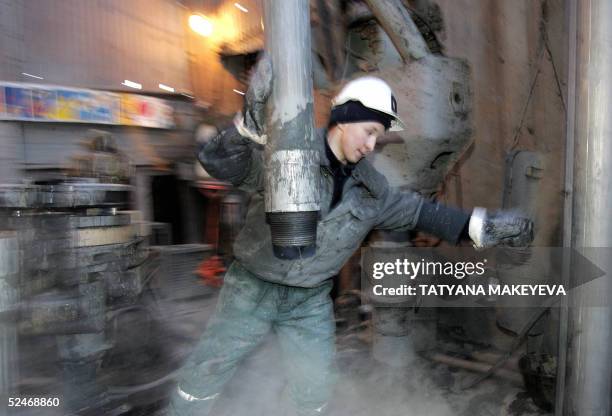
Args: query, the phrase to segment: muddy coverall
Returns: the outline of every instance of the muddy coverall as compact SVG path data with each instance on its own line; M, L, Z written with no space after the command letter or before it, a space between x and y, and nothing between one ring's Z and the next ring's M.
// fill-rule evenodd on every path
M194 352L184 366L178 379L178 388L172 399L171 408L176 415L206 415L225 383L231 378L239 361L255 348L270 330L275 331L279 340L289 383L289 392L299 415L321 415L332 393L334 378L335 327L331 297L332 279L372 229L407 230L418 228L424 231L434 230L439 236L451 241L457 241L469 218L467 214L425 201L418 193L400 191L390 188L385 178L365 159L358 162L344 185L340 202L330 210L334 184L325 148L326 130L318 130L317 141L321 167L320 184L321 217L317 229L316 253L312 257L295 260L280 260L273 255L269 226L266 222L263 192L263 148L253 144L242 177L232 179L234 186L253 192L245 224L234 244L235 261L227 271L215 313ZM238 134L232 126L199 151L198 158L206 170L213 176L224 180L221 165L230 161L219 149L230 135ZM225 160L219 161L219 153Z

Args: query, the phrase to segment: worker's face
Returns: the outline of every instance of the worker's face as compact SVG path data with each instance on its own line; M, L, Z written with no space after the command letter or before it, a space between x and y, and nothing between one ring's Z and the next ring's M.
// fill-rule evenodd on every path
M378 122L370 121L366 122L348 123L338 124L342 131L341 142L341 150L346 160L351 163L356 163L361 159L374 150L377 139L385 133L384 125Z

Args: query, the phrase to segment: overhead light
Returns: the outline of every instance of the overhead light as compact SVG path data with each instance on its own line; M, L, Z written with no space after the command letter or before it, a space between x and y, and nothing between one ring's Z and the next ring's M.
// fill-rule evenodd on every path
M207 37L211 35L213 31L213 25L211 21L207 18L199 14L192 14L189 18L189 25L191 29L199 35Z
M244 95L246 94L242 91L235 89L233 89L233 93L234 92L240 95Z
M122 84L123 85L131 88L138 89L142 89L142 84L138 83L128 80L124 80Z
M157 85L159 86L158 87L163 90L174 93L175 91L175 89L174 88L161 83Z
M236 2L235 1L234 6L237 8L242 11L246 13L248 13L248 9L243 6L240 4Z
M37 79L41 79L41 80L45 78L39 76L23 72L21 74L25 76L31 77Z

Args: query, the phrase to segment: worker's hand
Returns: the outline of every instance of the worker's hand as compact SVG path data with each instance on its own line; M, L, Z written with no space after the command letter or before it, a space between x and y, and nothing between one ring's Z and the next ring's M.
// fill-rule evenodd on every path
M209 139L202 144L198 152L198 159L206 171L213 177L222 180L230 181L233 184L238 186L248 173L252 155L252 147L257 147L249 139L242 136L233 125L219 133L211 139Z
M469 224L469 235L476 249L483 249L497 246L526 247L533 241L533 222L529 219L507 211L500 211L490 215L487 213L486 209L477 207L473 212Z
M266 143L267 139L265 134L266 122L266 104L272 90L272 76L273 76L271 59L265 53L258 62L250 79L249 87L245 96L243 111L236 116L234 123L240 134L262 145Z

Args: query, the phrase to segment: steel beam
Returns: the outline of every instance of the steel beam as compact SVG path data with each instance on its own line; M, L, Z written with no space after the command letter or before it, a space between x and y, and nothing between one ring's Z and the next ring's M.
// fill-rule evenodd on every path
M570 35L576 38L576 93L574 99L575 113L567 116L574 117L573 188L571 246L580 251L594 263L607 272L612 271L612 259L607 254L612 246L612 218L609 213L612 202L612 140L612 119L609 112L612 107L612 34L612 3L608 0L578 0L576 10L576 32ZM612 310L609 299L612 289L609 275L578 288L570 300L568 335L567 373L563 414L577 416L599 416L610 415L612 383ZM608 306L592 307L596 304L603 304Z

